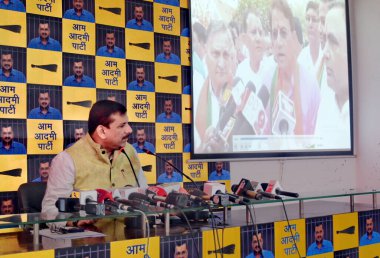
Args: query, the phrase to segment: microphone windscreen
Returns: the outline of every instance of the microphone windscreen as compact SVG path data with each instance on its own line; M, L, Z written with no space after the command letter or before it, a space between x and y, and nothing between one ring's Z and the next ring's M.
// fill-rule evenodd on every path
M188 189L188 193L195 196L199 197L203 198L202 197L206 195L206 193L204 193L204 192L200 190L195 188L190 188L192 189Z
M162 187L154 186L149 186L147 190L148 190L155 193L156 195L160 196L165 197L167 196L167 192Z
M133 194L132 192L129 196L129 200L143 200L149 202L152 200L147 196L143 194L135 192Z
M237 191L239 186L237 184L233 184L231 187L232 192L235 193Z

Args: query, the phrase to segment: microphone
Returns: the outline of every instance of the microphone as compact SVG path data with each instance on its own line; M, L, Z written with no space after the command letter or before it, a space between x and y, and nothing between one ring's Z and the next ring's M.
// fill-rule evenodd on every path
M275 135L287 135L294 134L294 131L296 123L296 119L294 102L281 91L279 91L277 98L275 102L272 114L272 133Z
M145 200L151 204L152 205L156 205L154 206L170 209L174 209L175 207L174 205L166 203L165 200L165 198L158 196L154 193L150 192L152 191L147 190L147 195L146 195L139 193L133 193L129 196L132 198Z
M112 193L107 191L108 190L100 189L96 189L96 190L98 193L98 203L104 203L105 207L112 212L119 210L129 211L133 211L134 210L120 202L114 201L114 199L112 197Z
M58 198L58 199L55 204L55 205L58 209L59 212L65 212L69 213L73 212L77 212L80 210L80 206L79 199L77 198Z
M243 111L246 105L251 94L256 92L256 87L253 82L249 81L246 86L244 91L242 95L240 104L236 106L232 115L231 115L223 128L224 129L220 128L221 129L219 134L220 138L225 142L228 142L232 132L235 128L238 115ZM220 119L223 121L224 119L225 118ZM219 121L218 124L220 126ZM230 100L232 99L231 97Z
M263 197L263 195L254 191L245 189L240 187L239 185L235 184L231 186L231 190L237 195L241 196L245 196L252 199L261 200Z
M299 197L299 194L294 192L283 191L281 186L280 185L278 181L274 180L270 180L266 188L265 187L265 192L271 193L274 194L287 196L297 198Z
M279 200L282 199L281 197L275 194L264 191L265 188L266 190L266 187L264 187L264 183L260 184L259 182L254 181L250 181L250 184L254 190L258 193L259 193L264 197L271 199L275 199Z
M119 15L121 14L121 8L116 7L112 7L108 8L109 7L103 7L99 6L99 10L104 10L110 12L114 14Z
M193 186L194 185L198 190L199 188L193 179L184 173L179 169L175 166L167 161L167 160L156 154L152 152L145 148L141 149L147 154L152 155L158 158L162 161L170 165L171 166L179 173L183 176L185 177L192 182Z
M66 102L68 106L69 105L74 105L82 107L90 108L92 105L92 101L90 100L85 100L83 101L74 101L76 102L68 101Z
M229 197L226 195L221 193L215 194L211 196L202 191L201 190L192 188L188 192L192 195L193 195L197 196L201 198L205 201L210 201L218 205L225 206L229 205Z

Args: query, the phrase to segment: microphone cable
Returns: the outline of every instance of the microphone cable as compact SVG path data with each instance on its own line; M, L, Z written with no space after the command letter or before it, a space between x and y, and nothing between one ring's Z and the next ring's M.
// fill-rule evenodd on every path
M256 223L254 222L254 218L256 218L255 212L253 204L249 205L250 204L246 204L246 210L247 208L252 222L252 225L254 229L255 235L258 243L260 256L264 258L263 252L263 248L259 240L258 231L258 227ZM252 212L250 208L250 207L252 207ZM249 226L248 224L247 222L247 226ZM252 213L253 211L254 215ZM252 240L253 242L253 239Z
M138 187L140 187L140 185L135 171L131 161L129 157L125 151L123 147L121 150L121 151L127 158L132 169L133 174L136 181Z
M186 215L182 209L177 207L175 208L178 209L181 213L183 217L184 217L187 224L189 228L192 239L192 241L195 246L197 257L199 258L201 257L199 251L199 247L198 242L197 244L198 239L195 239L194 233L190 223Z
M291 235L292 238L295 246L296 246L297 252L299 256L299 258L302 258L301 253L300 255L299 249L295 240L295 239L292 229L291 229L289 220L286 209L284 202L284 201L281 197L280 201L281 200L283 207L284 212L286 219Z
M145 223L146 228L147 232L147 246L144 257L149 257L149 250L150 234L150 227L149 222L147 218L147 215L142 211L135 209L134 210L134 211L141 214Z

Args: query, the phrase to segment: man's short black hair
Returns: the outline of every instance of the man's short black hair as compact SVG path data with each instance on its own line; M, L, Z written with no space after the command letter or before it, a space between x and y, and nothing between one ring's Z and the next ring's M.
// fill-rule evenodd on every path
M97 102L92 106L92 107L89 114L88 127L88 131L91 136L99 125L102 125L108 128L110 123L112 123L111 115L118 113L123 116L126 112L126 107L122 104L118 102L109 100L101 100Z

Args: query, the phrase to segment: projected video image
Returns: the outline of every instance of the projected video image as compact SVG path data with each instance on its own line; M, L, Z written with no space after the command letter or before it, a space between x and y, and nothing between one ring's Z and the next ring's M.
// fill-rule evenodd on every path
M207 1L191 0L193 92L193 139L195 155L222 153L252 154L263 153L265 157L272 154L297 153L338 152L348 152L352 151L351 134L351 90L349 70L349 46L346 20L347 10L346 2L342 0L279 0L265 1L259 0L243 1L213 0Z

